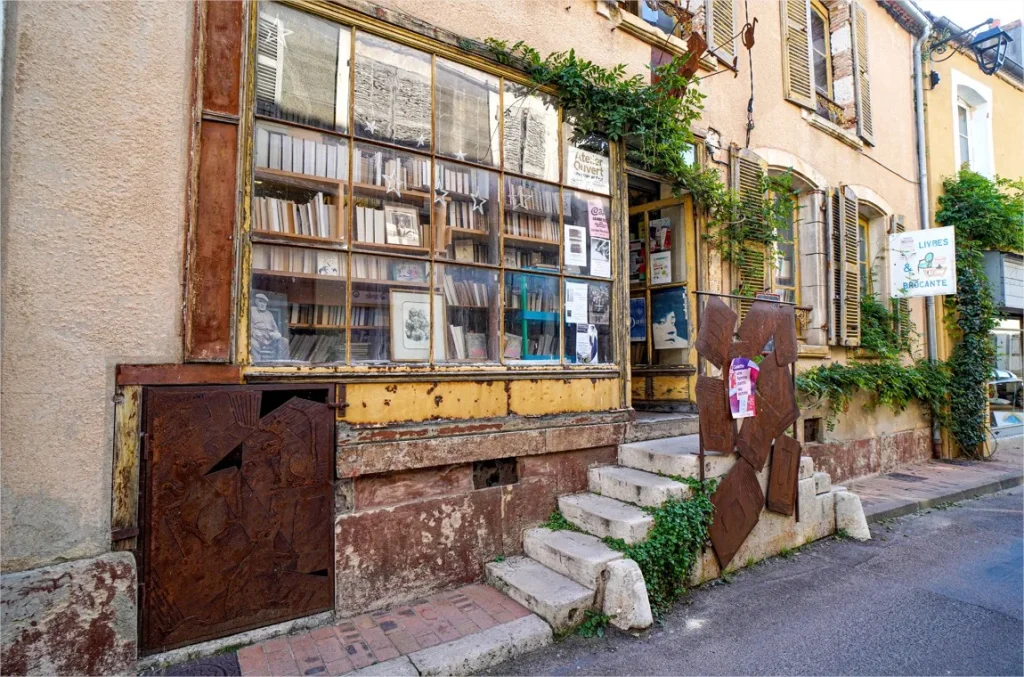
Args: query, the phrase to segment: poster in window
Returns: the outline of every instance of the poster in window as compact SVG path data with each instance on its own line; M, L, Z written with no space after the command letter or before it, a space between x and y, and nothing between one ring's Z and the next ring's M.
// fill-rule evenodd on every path
M671 220L668 218L658 218L650 221L648 227L651 251L656 252L669 250L672 245L671 230L672 232Z
M610 322L610 308L611 304L610 293L610 285L606 284L595 283L590 285L589 292L589 323L597 325L608 325Z
M591 255L590 274L595 277L611 278L610 253L610 240L593 238L591 240Z
M586 267L587 263L587 253L586 246L587 242L586 227L567 225L565 227L565 239L564 262L566 266L571 266Z
M576 343L575 350L577 363L586 364L590 364L596 362L598 351L598 336L596 324L576 324Z
M672 282L671 263L671 251L659 251L651 254L651 284L667 284Z
M646 341L647 337L646 312L646 299L642 297L630 298L630 342L641 342Z
M646 267L645 254L642 241L630 241L629 246L630 282L643 282L646 278Z
M570 142L568 149L567 183L574 187L593 192L609 194L609 158L597 153L582 149Z
M684 348L688 346L687 319L687 300L685 287L654 291L651 295L652 313L651 318L654 349L667 349Z
M565 286L565 319L566 323L588 323L588 302L589 284L583 283L566 281Z
M589 200L587 203L589 232L592 237L608 239L610 238L608 222L608 215L604 203L598 200Z

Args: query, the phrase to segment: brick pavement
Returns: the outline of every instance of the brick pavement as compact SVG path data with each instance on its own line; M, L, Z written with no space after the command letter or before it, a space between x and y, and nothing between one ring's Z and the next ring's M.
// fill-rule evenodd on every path
M237 656L242 675L343 675L357 669L443 643L530 615L529 610L487 585L475 584L413 601L407 605L366 614L312 630L275 638L240 649Z
M987 461L931 461L924 464L907 466L890 473L852 481L847 484L848 488L860 497L868 520L875 521L902 516L945 502L951 502L1006 489L1019 485L1024 481L1024 437L1000 438L991 459Z

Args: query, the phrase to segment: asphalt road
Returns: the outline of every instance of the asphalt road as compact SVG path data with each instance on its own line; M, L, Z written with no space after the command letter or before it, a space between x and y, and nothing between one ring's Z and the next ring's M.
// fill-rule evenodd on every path
M654 629L637 637L612 630L601 640L573 637L544 650L490 669L486 674L545 675L752 675L756 674L815 675L1024 675L1024 492L1019 488L872 526L874 539L866 543L826 540L804 548L788 559L775 558L738 574L731 584L715 583L691 592Z

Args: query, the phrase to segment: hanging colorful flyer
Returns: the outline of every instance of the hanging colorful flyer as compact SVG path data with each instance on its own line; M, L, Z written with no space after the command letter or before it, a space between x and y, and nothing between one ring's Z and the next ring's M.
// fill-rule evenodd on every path
M752 417L756 415L755 402L755 386L759 371L758 365L749 359L740 357L732 360L729 370L729 399L731 412L733 419Z

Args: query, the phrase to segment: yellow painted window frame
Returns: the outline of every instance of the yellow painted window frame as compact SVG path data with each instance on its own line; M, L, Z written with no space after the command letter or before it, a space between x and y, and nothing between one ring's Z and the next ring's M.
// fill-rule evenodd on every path
M788 196L792 204L792 222L793 266L792 285L779 284L777 270L773 274L773 288L777 290L786 290L793 291L793 300L798 307L801 303L801 275L799 239L799 202L798 195L791 192ZM778 254L778 243L775 250ZM777 254L776 263L780 260Z
M485 265L462 262L456 264L499 272L498 298L504 303L505 273L538 274L558 279L560 316L558 331L559 361L535 365L520 361L506 362L504 357L504 304L499 316L499 362L459 363L434 362L433 329L428 362L411 364L392 362L351 363L349 340L346 341L346 364L256 365L251 362L248 332L252 265L252 210L254 167L256 37L260 2L253 1L248 4L248 18L240 136L243 140L239 181L242 189L237 290L235 294L237 316L236 347L245 373L274 375L393 374L397 372L424 373L469 373L574 372L584 375L623 375L628 366L628 331L624 327L620 285L628 285L628 276L621 275L623 217L616 218L617 187L625 185L625 178L616 176L619 144L609 143L611 175L608 195L592 194L609 200L611 215L611 278L564 273L564 218L561 201L567 190L591 194L564 182L565 144L563 112L559 105L558 146L559 179L553 182L504 170L504 161L494 168L466 161L465 165L497 173L499 196L499 223L504 224L504 177L523 178L557 186L559 193L559 268L555 274L504 267L504 236L500 239L499 264ZM506 81L530 87L538 94L556 95L554 88L536 85L522 72L409 29L323 0L272 0L277 3L351 28L351 48L354 59L357 30L425 52L431 59L431 72L435 71L438 57L499 77L500 105L503 110ZM595 365L582 365L565 362L564 292L566 279L612 284L611 331L614 361ZM406 152L416 152L399 146L356 136L351 111L348 132L332 134L347 139L351 153L358 141ZM422 154L432 161L459 162L437 154L434 132L435 109L431 105L431 152ZM434 253L429 258L413 260L430 262L429 279L434 279ZM504 120L499 121L499 147L503 153ZM346 313L350 312L351 285L346 283ZM352 194L352 174L350 170L347 196ZM269 122L290 123L266 117ZM345 251L351 255L354 251L349 245ZM433 192L434 172L430 172ZM432 76L432 100L435 95ZM440 260L445 265L455 262Z
M823 23L825 47L826 77L826 95L830 100L834 98L833 77L830 37L830 15L828 10L823 3L818 0L810 0L810 9L813 14L817 14ZM813 30L812 26L808 26L808 30L811 34L811 50L812 54L811 71L812 81L816 80L815 66L814 61L816 57L813 45Z
M861 277L860 291L862 295L869 295L873 294L873 287L870 263L871 259L870 244L870 225L867 219L864 215L858 215L858 233L859 243L863 243L863 246L858 246L858 266Z

